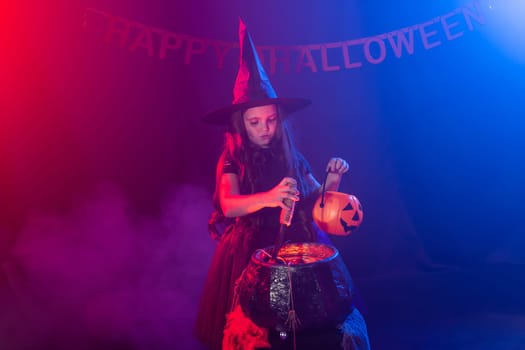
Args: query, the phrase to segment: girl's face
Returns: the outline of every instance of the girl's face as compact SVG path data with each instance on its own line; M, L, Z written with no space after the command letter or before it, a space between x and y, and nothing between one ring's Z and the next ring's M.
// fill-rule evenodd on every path
M275 135L278 121L278 113L275 105L265 105L263 106L253 107L246 110L243 114L243 120L246 131L250 141L256 145L265 148L267 148Z

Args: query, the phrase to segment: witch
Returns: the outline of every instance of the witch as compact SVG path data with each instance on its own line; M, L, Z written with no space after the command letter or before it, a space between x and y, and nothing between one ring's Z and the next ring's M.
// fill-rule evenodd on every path
M310 165L295 146L288 121L289 115L309 105L311 101L301 98L284 98L278 97L261 63L249 33L241 20L239 28L240 50L240 65L233 90L233 101L231 105L207 114L204 119L208 123L227 127L224 148L217 163L215 192L213 198L215 212L211 215L209 224L210 232L218 242L207 276L197 316L195 331L197 338L211 349L220 349L227 315L233 308L236 282L256 250L273 245L276 241L280 226L280 215L282 211L289 212L295 207L292 220L286 234L286 242L328 242L328 237L313 224L312 207L320 192L320 185L313 175ZM343 174L349 170L348 162L340 158L334 157L327 162L325 186L327 191L337 191ZM226 222L226 228L221 235L216 228L218 224Z

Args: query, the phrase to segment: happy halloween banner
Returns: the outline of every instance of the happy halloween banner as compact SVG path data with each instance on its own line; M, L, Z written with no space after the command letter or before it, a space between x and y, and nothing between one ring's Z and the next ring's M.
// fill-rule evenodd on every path
M486 19L478 1L474 1L464 6L427 21L381 34L357 39L304 45L282 46L256 46L262 61L270 75L279 71L299 73L306 71L314 73L321 71L328 72L361 68L365 64L380 64L390 56L400 59L405 56L413 55L418 50L429 50L461 37L466 33L474 31L476 26L486 24ZM217 69L222 69L227 58L237 58L239 46L237 42L229 42L197 37L151 26L92 8L86 8L84 15L84 30L101 34L106 44L115 45L132 53L141 53L160 60L177 60L186 65L192 64L203 58L208 62L213 62Z

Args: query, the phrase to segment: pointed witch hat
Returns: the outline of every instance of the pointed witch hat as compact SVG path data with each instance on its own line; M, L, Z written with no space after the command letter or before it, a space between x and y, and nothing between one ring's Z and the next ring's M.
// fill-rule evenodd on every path
M231 117L234 112L249 108L271 104L275 104L281 107L286 115L299 110L309 105L312 101L302 98L284 98L278 97L262 65L250 35L243 21L239 18L239 26L240 64L233 90L233 101L231 105L227 106L206 114L203 120L208 123L219 125L226 125L230 123Z

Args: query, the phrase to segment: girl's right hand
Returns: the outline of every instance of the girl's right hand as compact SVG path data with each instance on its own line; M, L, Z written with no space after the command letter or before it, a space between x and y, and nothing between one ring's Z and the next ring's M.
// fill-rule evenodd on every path
M285 203L290 200L295 202L299 201L299 192L297 189L297 182L294 178L288 177L284 177L280 182L280 183L266 193L268 207L280 207L287 210L290 206Z

